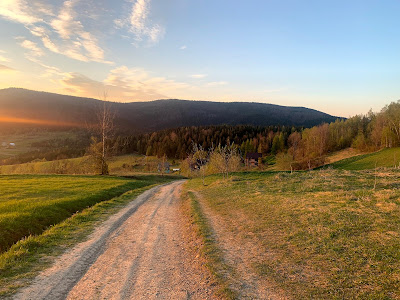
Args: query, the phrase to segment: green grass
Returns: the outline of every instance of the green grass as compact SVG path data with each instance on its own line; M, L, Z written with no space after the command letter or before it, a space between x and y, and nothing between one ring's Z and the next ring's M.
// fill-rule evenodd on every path
M93 205L101 201L107 200L120 195L128 191L149 185L148 180L138 180L116 177L86 176L29 175L2 175L0 179L0 252L7 250L11 245L26 236L39 234L48 227L66 219L76 212Z
M224 262L222 252L218 247L214 237L213 231L206 217L205 217L201 207L196 197L192 192L188 192L188 194L190 201L191 212L194 224L197 226L197 231L198 235L202 240L202 247L200 250L208 262L207 266L219 285L219 289L218 291L219 295L225 299L237 299L238 295L229 286L229 282L224 274L230 269Z
M329 165L336 169L351 170L359 170L374 169L376 165L377 168L383 167L392 168L395 166L399 167L400 161L400 148L387 148L380 151L372 153L361 155L356 156L341 160Z
M8 175L15 174L83 174L95 175L96 171L95 166L89 156L75 158L49 161L44 161L34 162L12 165L4 165L0 166L0 174L4 174ZM124 155L111 157L108 161L109 169L110 174L119 176L141 174L157 174L157 167L160 160L156 157L147 157L147 160L144 155L132 154ZM168 160L172 164L173 160Z
M29 188L29 183L38 185L35 191L59 196L62 191L69 193L67 188L57 193L58 188L63 189L64 186L55 186L63 182L75 191L70 191L70 200L64 195L62 203L54 199L55 201L46 200L49 214L57 211L66 209L74 213L53 226L49 226L39 234L26 237L13 244L8 250L0 254L0 297L8 296L27 283L27 280L35 276L41 270L46 267L53 261L55 256L60 254L70 247L81 241L91 233L95 227L141 193L157 184L169 182L173 178L154 176L142 176L134 178L118 178L58 176L6 176L14 178L11 180L22 180L21 186L28 187L30 196L34 196L33 187ZM103 186L102 193L92 192L92 196L89 195L90 186L98 186L99 184ZM78 206L82 206L83 202L87 204L90 202L97 203L78 212ZM78 185L82 191L80 202L79 197ZM77 188L71 183L76 180ZM8 191L12 192L12 187L8 187ZM104 199L97 198L100 194ZM112 194L120 196L114 198ZM16 227L22 223L15 223ZM32 201L34 207L36 201ZM19 182L14 182L17 186ZM29 213L29 209L25 214Z
M374 190L375 171L318 170L320 171L288 173L237 173L229 180L222 180L220 176L208 176L204 187L200 179L192 179L187 184L187 188L199 192L213 211L226 221L230 229L252 243L260 253L260 259L253 261L253 271L279 287L296 299L400 299L400 171L393 170L377 173L377 184ZM243 249L244 256L247 249Z
M8 158L16 155L32 151L38 149L34 147L33 148L32 143L44 141L54 139L64 139L68 138L75 139L77 134L72 131L49 131L43 130L41 131L7 134L0 132L0 159ZM8 149L1 147L2 142L10 143L12 142L16 144L15 148Z

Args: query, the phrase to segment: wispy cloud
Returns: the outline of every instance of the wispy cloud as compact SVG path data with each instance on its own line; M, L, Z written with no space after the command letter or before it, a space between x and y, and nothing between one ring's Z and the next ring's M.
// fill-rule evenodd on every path
M0 72L15 72L16 70L14 69L1 64L0 65Z
M185 45L182 46L178 49L183 50L187 49L187 46Z
M43 56L44 54L43 50L37 46L37 44L29 40L25 40L20 43L20 44L22 47L29 50L30 55L37 57Z
M93 61L110 64L111 62L105 60L105 54L96 37L86 29L81 20L94 17L90 14L78 14L76 5L80 4L80 0L68 0L64 1L59 9L54 8L54 3L49 0L36 1L18 0L0 0L0 16L9 20L23 24L29 30L33 36L38 37L43 44L35 46L46 48L52 52L74 59L82 61ZM29 45L20 45L27 49ZM40 52L36 51L37 55Z
M209 75L205 74L192 74L194 75L190 75L189 77L197 79L201 79L206 77Z
M51 39L44 28L34 28L34 33L40 36L45 47L51 51L58 53L62 53L67 56L74 59L84 61L93 61L107 63L111 63L104 60L104 51L98 44L98 40L89 32L84 30L82 22L77 19L77 13L74 6L78 3L78 0L66 0L63 4L56 18L52 19L50 22L51 27L55 30L64 42L63 45L63 51L61 52L59 47L55 41Z
M5 56L4 56L6 53L6 51L2 50L0 50L0 62L10 62L11 60Z
M229 83L226 81L214 81L216 82L211 82L207 83L207 86L211 87L220 86L226 85Z
M0 15L9 20L20 23L25 24L31 24L42 21L42 19L34 14L33 13L34 5L24 0L2 0L0 3Z
M127 28L134 36L134 45L138 46L142 42L146 42L150 45L157 44L163 37L165 33L165 28L159 24L152 22L149 16L150 12L151 0L136 0L133 4L129 16L125 19L118 19L114 21L117 28Z
M146 71L142 69L131 69L125 66L121 66L110 71L106 79L102 82L91 79L84 75L77 73L69 73L65 75L61 82L69 92L73 91L78 94L93 97L98 97L103 90L107 90L114 100L123 101L141 101L168 98L168 95L173 94L178 91L189 89L191 87L185 83L179 82L162 77L153 77Z

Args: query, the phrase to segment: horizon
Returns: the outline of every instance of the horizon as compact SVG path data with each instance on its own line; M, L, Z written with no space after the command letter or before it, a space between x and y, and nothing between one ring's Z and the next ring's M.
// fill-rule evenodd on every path
M125 101L127 102L120 101L116 101L110 98L105 100L97 98L71 95L45 91L33 90L24 88L16 87L10 87L1 89L0 90L15 89L19 89L33 92L42 93L47 93L70 97L80 98L101 101L105 101L113 103L124 104L135 103L148 102L165 101L169 101L173 100L178 101L186 101L201 102L220 103L224 103L228 104L233 103L247 103L262 104L294 108L305 108L311 110L318 111L330 115L329 113L324 112L311 107L299 106L292 106L276 104L264 102L248 101L215 101L211 100L191 99L180 99L172 98L158 99L142 101ZM331 116L339 118L348 118L338 115L331 115Z
M134 102L170 99L222 102L249 102L311 108L335 116L349 117L366 113L371 109L376 112L391 102L400 99L399 75L400 61L397 54L400 44L397 34L400 22L396 16L400 3L395 1L385 1L384 5L372 1L338 2L328 4L312 1L307 5L293 1L277 3L260 1L249 3L223 1L216 3L209 1L200 3L177 0L167 3L156 3L149 0L127 1L121 0L111 5L105 1L62 1L56 4L49 0L27 4L26 0L0 2L0 88L16 87L74 96L101 99L100 95L105 89L109 94L109 98L116 102Z

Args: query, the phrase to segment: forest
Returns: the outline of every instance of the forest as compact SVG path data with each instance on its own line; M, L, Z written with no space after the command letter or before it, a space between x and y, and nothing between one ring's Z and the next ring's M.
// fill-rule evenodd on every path
M400 102L392 102L377 113L371 111L365 115L357 115L345 120L339 119L331 123L326 123L309 128L300 127L272 126L263 127L243 125L231 126L227 125L217 126L185 127L126 137L118 137L113 141L117 153L122 154L136 152L144 155L161 157L165 155L170 158L183 159L189 155L193 148L193 144L197 144L207 150L218 145L224 146L234 144L244 158L248 152L262 153L264 158L275 154L278 161L291 165L295 169L313 168L324 163L325 157L328 153L351 147L364 152L374 151L382 148L399 146L400 136Z
M334 122L321 124L310 128L303 127L277 126L227 125L194 126L169 129L149 133L126 135L116 132L108 142L111 155L118 155L136 153L149 156L166 157L172 159L185 159L192 153L194 144L207 151L218 146L234 145L241 157L245 158L246 154L255 152L262 153L265 166L272 157L285 169L308 169L323 165L327 154L350 147L354 148L362 152L369 152L378 150L382 148L399 146L400 138L400 102L393 102L377 113L371 111L365 115L357 115L348 119L338 119ZM21 154L1 161L1 165L23 163L38 160L53 160L77 157L90 154L90 132L76 131L75 138L60 139L38 142L32 145L36 150Z

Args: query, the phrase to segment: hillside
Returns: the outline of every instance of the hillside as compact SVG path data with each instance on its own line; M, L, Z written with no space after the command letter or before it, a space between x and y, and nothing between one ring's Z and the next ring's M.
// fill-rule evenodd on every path
M400 163L400 148L396 147L397 148L387 148L376 152L360 155L355 156L335 162L330 165L335 169L352 170L361 170L374 169L375 167L380 168L384 167L389 168L398 167Z
M241 124L261 126L278 125L311 127L322 123L335 121L336 117L312 109L301 107L288 107L270 104L239 102L226 103L203 101L193 101L171 99L146 102L112 103L112 109L116 114L116 124L121 128L139 132L149 132L169 128L188 126L216 125L223 124L234 125ZM96 99L75 97L71 96L13 88L0 90L0 119L11 124L17 122L48 126L81 126L94 121L94 112L100 107L102 102Z

